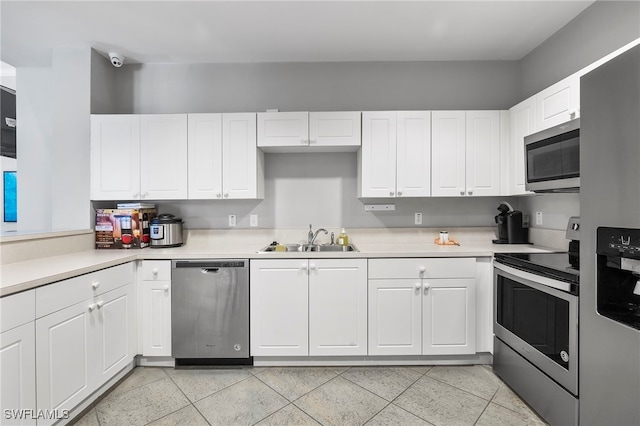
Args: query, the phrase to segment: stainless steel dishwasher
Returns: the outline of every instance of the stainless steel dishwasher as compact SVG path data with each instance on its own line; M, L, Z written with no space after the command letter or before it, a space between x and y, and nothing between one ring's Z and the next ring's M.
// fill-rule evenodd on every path
M244 365L253 363L249 351L249 261L245 259L206 260L172 260L172 355L176 361L176 367L191 365L233 364Z

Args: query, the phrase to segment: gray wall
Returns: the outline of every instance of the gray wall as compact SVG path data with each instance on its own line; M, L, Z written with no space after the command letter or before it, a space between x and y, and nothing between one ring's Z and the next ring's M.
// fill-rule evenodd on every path
M367 110L506 109L515 104L519 94L519 69L516 61L444 62L390 62L223 64L164 64L126 65L116 71L117 106L113 113L161 113L261 111L276 108L282 111Z
M105 114L117 110L116 103L116 73L117 69L111 65L110 60L106 58L96 51L91 48L91 114Z
M521 96L518 101L523 100L558 81L570 75L632 41L640 36L640 1L597 1L521 60L521 71L522 89Z

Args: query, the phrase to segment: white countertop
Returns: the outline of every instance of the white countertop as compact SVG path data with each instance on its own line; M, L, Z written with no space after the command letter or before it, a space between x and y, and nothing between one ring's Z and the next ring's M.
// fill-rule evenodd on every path
M0 272L0 297L12 294L116 265L142 259L233 258L262 259L289 258L348 258L433 257L490 257L497 252L548 252L557 250L546 247L527 245L494 245L486 237L482 242L475 238L470 238L459 246L440 246L435 244L430 236L419 241L399 241L395 238L381 238L378 232L377 240L386 239L386 242L375 242L363 234L354 243L360 252L337 253L333 252L294 252L256 253L272 240L257 232L252 238L230 238L191 235L183 247L158 249L152 248L124 250L87 250L74 253L2 265Z

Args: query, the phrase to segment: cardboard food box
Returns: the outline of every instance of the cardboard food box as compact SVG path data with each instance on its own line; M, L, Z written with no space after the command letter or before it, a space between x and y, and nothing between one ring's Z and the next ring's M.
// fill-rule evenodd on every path
M142 208L138 209L96 209L95 233L96 249L117 249L144 248L150 246L150 225L151 221L157 214L157 209L153 208Z

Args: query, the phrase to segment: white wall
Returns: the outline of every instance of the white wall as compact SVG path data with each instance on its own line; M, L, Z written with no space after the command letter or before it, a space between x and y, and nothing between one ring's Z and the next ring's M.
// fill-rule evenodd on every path
M91 56L89 48L75 49L57 49L52 52L52 67L22 67L17 69L16 113L19 124L17 135L17 156L20 162L18 185L18 231L44 231L74 229L87 229L91 227L91 213L89 199L90 83L90 72Z

